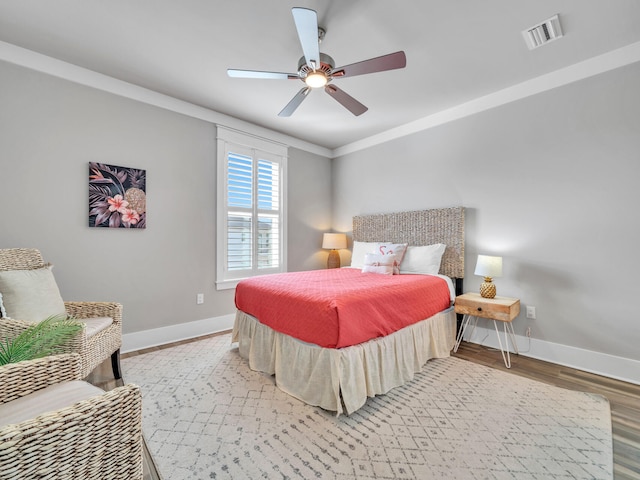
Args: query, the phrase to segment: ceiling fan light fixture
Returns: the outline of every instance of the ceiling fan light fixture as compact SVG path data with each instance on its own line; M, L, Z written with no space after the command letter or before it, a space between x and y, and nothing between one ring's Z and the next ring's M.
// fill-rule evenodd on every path
M320 88L325 86L328 82L328 78L323 72L319 71L309 73L304 80L307 86L311 88Z

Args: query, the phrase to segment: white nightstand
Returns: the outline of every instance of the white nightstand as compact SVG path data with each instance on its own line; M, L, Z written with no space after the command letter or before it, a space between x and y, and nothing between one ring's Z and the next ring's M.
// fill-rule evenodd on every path
M519 354L512 324L512 320L517 317L520 311L520 299L496 296L494 299L485 298L476 293L466 293L455 298L455 313L464 314L454 349L456 353L472 317L474 318L474 331L479 317L493 320L497 335L503 359L507 368L511 366L508 344L508 337L510 338L515 354ZM504 336L506 351L506 355L500 338L500 334L498 330L497 321L503 322L504 328Z

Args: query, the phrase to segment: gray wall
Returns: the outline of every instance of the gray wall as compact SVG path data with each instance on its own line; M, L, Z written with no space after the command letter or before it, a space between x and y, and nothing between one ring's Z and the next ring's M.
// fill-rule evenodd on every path
M215 291L215 245L216 153L215 126L209 123L82 86L9 64L0 61L0 217L2 221L0 247L37 247L46 259L55 265L54 272L64 299L117 301L125 304L124 332L129 333L224 315L234 312L233 290ZM288 177L289 270L321 268L327 256L320 248L320 231L330 225L331 193L330 160L300 150L290 149ZM147 170L148 224L144 231L87 227L88 203L88 161L135 167ZM196 293L205 293L205 305L195 305Z
M333 177L334 199L334 229L350 232L352 215L462 205L467 208L465 291L477 291L481 278L472 275L478 253L504 256L504 276L495 280L499 295L519 297L523 305L537 306L537 320L525 320L523 312L514 323L516 333L523 334L529 325L534 338L640 361L640 324L635 308L640 266L640 223L638 211L640 204L640 64L635 64L538 95L334 160Z
M323 233L330 231L331 223L331 161L327 159L305 151L289 148L288 177L288 271L295 271L311 270L326 267L328 252L321 249Z
M290 149L288 185L288 270L323 268L327 255L320 248L323 230L350 231L352 215L458 205L467 207L467 291L476 291L481 279L472 275L477 252L504 256L504 277L496 280L499 294L519 297L524 305L536 305L538 320L527 321L522 314L514 323L519 335L531 325L533 338L639 360L640 327L631 302L638 290L635 275L640 269L637 183L640 171L640 65L636 64L331 161L301 150ZM215 127L208 123L0 62L0 216L3 222L0 247L36 246L52 264L65 300L115 300L125 304L125 333L135 332L233 313L233 291L215 291ZM148 181L148 229L137 231L91 229L87 226L87 164L90 160L147 169ZM205 305L195 305L195 293L205 293Z

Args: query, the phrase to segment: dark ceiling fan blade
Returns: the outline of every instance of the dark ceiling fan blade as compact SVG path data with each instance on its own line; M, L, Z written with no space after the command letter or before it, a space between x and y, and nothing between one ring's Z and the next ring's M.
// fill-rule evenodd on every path
M299 79L298 74L275 72L258 71L248 70L228 69L227 72L229 77L238 78L270 79Z
M397 52L370 59L337 68L332 71L332 77L350 77L359 75L402 68L406 67L406 54L402 51Z
M292 11L299 38L307 65L314 70L320 66L320 56L318 40L318 25L317 14L314 10L295 7Z
M304 88L300 90L284 108L277 116L284 117L290 117L293 113L307 96L312 89L308 87L304 87Z
M362 104L345 92L334 85L327 85L325 88L325 92L327 93L356 116L358 116L365 113L369 108Z

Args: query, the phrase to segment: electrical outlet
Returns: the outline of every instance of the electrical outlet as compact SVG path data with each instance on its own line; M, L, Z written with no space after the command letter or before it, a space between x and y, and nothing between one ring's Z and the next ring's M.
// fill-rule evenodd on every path
M531 319L536 319L536 310L535 306L527 306L526 309L526 318Z
M529 339L531 336L531 327L527 327L526 334L526 335Z
M196 303L199 304L203 304L204 302L204 294L202 293L198 293L197 296Z

